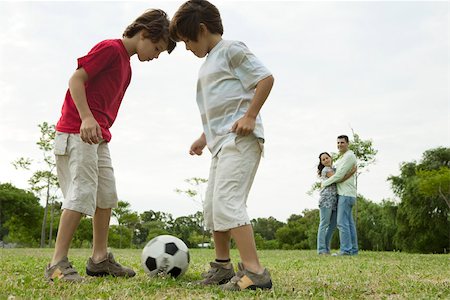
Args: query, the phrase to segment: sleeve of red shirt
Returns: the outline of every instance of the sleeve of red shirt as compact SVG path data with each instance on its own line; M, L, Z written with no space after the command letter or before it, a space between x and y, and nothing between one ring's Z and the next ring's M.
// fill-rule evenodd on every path
M104 42L97 45L85 56L78 58L78 64L77 69L82 67L87 73L90 79L94 78L98 74L105 68L111 65L117 55L117 51L113 45Z

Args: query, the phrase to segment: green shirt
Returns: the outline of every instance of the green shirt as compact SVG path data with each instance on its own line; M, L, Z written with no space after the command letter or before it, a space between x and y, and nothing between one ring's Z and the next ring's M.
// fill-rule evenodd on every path
M355 166L357 162L355 154L351 150L347 150L336 162L334 166L336 167L336 172L334 175L322 182L323 187L333 184L333 183L337 183L337 189L338 195L356 197L357 195L355 179L355 173L353 175L343 182L338 183L337 182L343 179L348 172Z

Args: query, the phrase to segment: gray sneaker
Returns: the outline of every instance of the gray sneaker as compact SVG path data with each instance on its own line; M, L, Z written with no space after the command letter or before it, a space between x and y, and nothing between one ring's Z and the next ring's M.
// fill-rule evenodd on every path
M230 263L231 267L229 269L224 267L222 264L214 262L210 262L210 267L211 267L208 271L208 272L201 274L204 279L196 282L197 284L206 285L218 285L223 284L229 281L235 274L233 267L234 266Z
M239 271L229 282L220 286L223 290L230 291L238 291L248 289L256 290L257 288L262 289L272 289L272 283L270 274L266 268L262 274L257 274L249 271L245 269L242 263L238 263L238 267Z
M72 266L67 257L64 257L63 259L53 266L47 265L45 272L45 277L48 281L61 280L68 282L81 282L83 279L78 273Z
M115 277L133 277L136 273L132 269L125 267L121 266L120 264L115 261L113 254L109 252L106 259L103 261L98 263L94 263L91 257L88 260L86 268L86 274L90 276L104 276L111 275Z

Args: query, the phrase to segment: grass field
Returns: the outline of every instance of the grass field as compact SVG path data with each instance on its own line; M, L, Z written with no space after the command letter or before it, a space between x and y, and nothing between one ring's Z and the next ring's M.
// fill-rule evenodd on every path
M274 285L273 291L263 291L224 292L216 287L201 287L190 284L192 281L200 279L200 275L214 255L213 249L191 249L191 262L188 272L177 280L169 278L149 278L140 266L140 250L114 250L116 259L123 264L133 267L137 272L136 278L128 279L106 277L102 278L89 278L81 284L71 284L60 282L49 284L43 278L44 268L52 254L52 249L0 249L0 299L53 299L57 298L72 299L450 299L450 255L429 255L383 252L361 252L357 257L343 257L319 256L313 251L296 251L268 250L259 252L261 261L271 272ZM91 252L86 249L71 249L70 259L81 275L85 275L85 263ZM232 259L236 267L238 259L237 251L232 251Z

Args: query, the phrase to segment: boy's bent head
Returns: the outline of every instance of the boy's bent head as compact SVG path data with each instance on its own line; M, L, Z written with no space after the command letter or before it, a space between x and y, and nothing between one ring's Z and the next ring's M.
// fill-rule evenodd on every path
M169 26L170 22L167 15L163 10L157 9L148 10L140 16L131 24L126 28L123 34L123 37L131 38L143 30L145 31L146 37L150 39L153 43L157 43L162 39L167 45L167 49L168 53L172 52L176 45L176 44L170 37L169 30Z
M188 39L196 42L197 41L200 29L200 24L204 24L210 33L223 35L223 26L219 11L213 4L205 0L190 0L181 5L177 12L175 14L170 23L170 37L175 41L180 41L183 39Z

